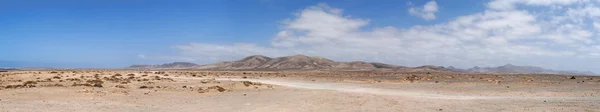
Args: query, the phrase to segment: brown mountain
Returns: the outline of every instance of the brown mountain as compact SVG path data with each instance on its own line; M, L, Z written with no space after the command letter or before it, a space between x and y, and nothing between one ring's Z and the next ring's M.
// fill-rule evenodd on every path
M187 66L179 66L173 69L194 69L217 70L320 70L343 71L379 71L402 72L451 72L451 70L443 68L444 67L434 66L408 67L372 62L355 61L351 62L338 62L328 59L320 57L315 57L307 56L299 54L299 55L281 57L273 58L265 56L259 55L255 55L246 57L240 60L235 61L221 62L213 64L205 65L198 65L190 66L193 64L184 64ZM129 68L169 68L168 64L159 65L132 66Z
M359 71L381 69L393 69L404 68L406 67L399 66L380 63L374 63L358 61L350 62L337 62L325 58L317 57L312 57L298 54L300 55L272 58L268 57L259 55L250 56L237 61L223 62L211 65L205 65L205 67L200 67L203 69L208 69L231 70L348 70Z

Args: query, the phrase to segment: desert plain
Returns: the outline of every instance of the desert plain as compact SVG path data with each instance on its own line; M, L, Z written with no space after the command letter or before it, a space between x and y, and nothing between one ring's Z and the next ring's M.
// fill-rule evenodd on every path
M170 111L193 112L349 112L518 112L600 112L600 76L553 75L545 74L463 74L441 73L412 73L311 71L205 71L183 70L143 70L121 69L43 69L41 70L12 70L0 72L0 112L7 112L129 112L159 112Z

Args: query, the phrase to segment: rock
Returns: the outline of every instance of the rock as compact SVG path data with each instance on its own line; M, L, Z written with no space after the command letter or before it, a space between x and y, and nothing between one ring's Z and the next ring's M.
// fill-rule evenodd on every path
M242 81L243 84L247 87L252 85L256 85L256 84L249 81Z
M100 84L93 84L92 87L97 87L101 88L104 87Z

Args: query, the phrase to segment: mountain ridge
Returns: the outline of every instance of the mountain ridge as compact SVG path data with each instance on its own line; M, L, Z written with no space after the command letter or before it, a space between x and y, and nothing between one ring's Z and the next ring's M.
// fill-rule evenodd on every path
M481 67L475 66L471 68L466 69L462 69L454 68L451 66L447 68L451 67L456 70L459 71L474 73L485 73L506 74L566 74L587 75L596 75L595 73L588 71L574 71L558 70L548 69L540 67L534 66L519 66L508 63L508 64L500 66L494 67Z
M441 66L427 65L412 67L402 66L377 62L352 61L350 62L337 62L326 58L302 55L301 53L296 55L290 56L276 57L274 58L261 55L254 55L233 61L225 61L212 64L202 65L186 62L176 62L157 65L133 65L127 68L140 69L187 69L210 70L319 70L342 71L372 71L395 72L425 72L464 73L473 73L496 74L564 74L587 75L596 75L595 73L587 71L588 72L572 71L566 71L547 69L541 67L531 66L519 66L510 64L494 67L480 67L476 66L471 68L465 69L456 68L452 66L445 67Z

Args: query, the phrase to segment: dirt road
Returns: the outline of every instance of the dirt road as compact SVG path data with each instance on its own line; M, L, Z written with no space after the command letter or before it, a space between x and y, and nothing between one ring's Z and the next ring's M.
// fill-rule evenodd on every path
M433 94L424 92L408 91L381 88L365 87L361 86L361 84L339 83L325 82L312 82L293 80L269 79L260 79L238 78L205 78L183 77L170 77L176 79L192 79L201 80L212 79L222 81L244 81L257 82L267 84L298 88L309 89L330 90L342 92L360 93L364 93L378 95L402 96L407 97L414 97L436 99L468 100L497 100L516 99L525 100L523 99L532 100L546 100L550 99L569 100L595 100L600 101L600 97L591 96L587 97L573 97L565 96L543 97L530 97L508 96L486 96L464 95Z

